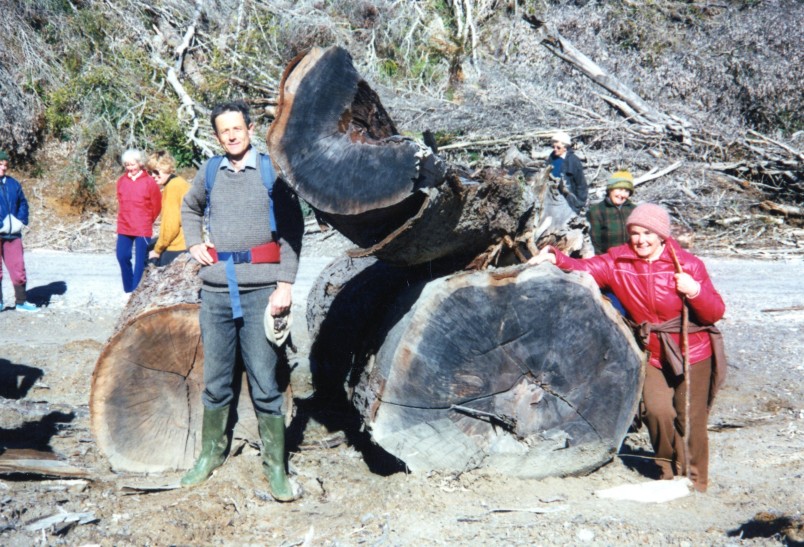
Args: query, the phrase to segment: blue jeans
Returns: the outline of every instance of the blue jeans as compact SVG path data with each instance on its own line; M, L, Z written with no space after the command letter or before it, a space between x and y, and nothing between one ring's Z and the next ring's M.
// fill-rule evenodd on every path
M204 376L205 388L202 394L202 401L205 408L213 410L231 404L234 394L232 388L238 349L242 357L255 410L262 413L277 415L281 414L282 395L279 391L276 377L277 349L267 340L264 329L264 313L274 287L240 292L243 317L236 320L232 318L232 311L229 293L201 290L200 324L204 350Z
M605 290L601 292L604 297L608 298L614 308L623 316L627 318L630 316L623 306L619 299L615 296L613 292Z
M120 266L124 291L129 294L137 287L142 277L148 258L150 239L144 236L131 236L118 234L116 249L116 256ZM133 267L132 264L132 249L134 250L133 257Z

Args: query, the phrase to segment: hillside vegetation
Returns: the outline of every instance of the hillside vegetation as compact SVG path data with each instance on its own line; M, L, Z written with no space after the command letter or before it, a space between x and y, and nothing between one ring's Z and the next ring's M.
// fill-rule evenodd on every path
M69 201L77 211L106 213L115 205L102 190L120 172L118 158L124 148L169 149L182 167L191 168L217 149L207 119L210 106L223 99L244 98L253 106L260 140L271 121L281 72L290 59L313 46L341 45L350 51L361 74L378 93L402 132L418 140L427 128L435 134L442 156L470 165L500 164L506 153L537 164L545 155L550 132L561 127L572 135L599 198L609 170L629 168L639 177L654 169L668 173L637 188L637 199L660 201L672 210L678 222L696 230L710 248L750 247L781 239L785 250L797 252L804 246L801 203L804 138L802 40L804 2L741 0L720 2L555 0L551 1L431 0L417 2L349 0L140 1L136 0L0 0L7 24L0 38L0 147L10 151L29 179ZM570 47L588 57L604 74L605 88L564 59ZM630 103L617 94L624 89L642 102Z

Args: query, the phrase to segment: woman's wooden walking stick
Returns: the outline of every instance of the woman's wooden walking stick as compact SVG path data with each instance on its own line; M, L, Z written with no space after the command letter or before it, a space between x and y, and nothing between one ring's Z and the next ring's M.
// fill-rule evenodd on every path
M681 340L683 359L683 364L685 383L685 406L684 429L684 458L686 477L690 479L689 443L690 431L690 408L691 386L691 379L688 342L688 336L689 314L686 295L682 295ZM677 273L683 273L683 270L673 247L667 244L674 263L675 267Z

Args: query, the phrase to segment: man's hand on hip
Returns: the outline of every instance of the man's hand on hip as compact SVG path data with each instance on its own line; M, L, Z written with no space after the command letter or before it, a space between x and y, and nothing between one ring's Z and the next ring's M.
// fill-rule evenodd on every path
M203 265L210 265L214 263L214 259L207 250L215 246L211 243L201 243L191 246L188 250L191 256L198 262Z

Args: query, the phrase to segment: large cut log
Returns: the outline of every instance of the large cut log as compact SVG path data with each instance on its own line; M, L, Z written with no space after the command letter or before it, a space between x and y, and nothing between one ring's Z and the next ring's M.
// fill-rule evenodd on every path
M312 341L310 358L317 395L322 397L339 395L345 385L350 392L359 379L360 367L355 364L365 361L365 356L376 352L383 339L378 327L385 319L388 310L406 287L417 286L459 269L451 261L441 261L413 267L395 266L370 256L358 257L344 256L336 259L323 269L312 286L307 297L307 329Z
M272 156L290 185L328 222L365 251L388 262L403 265L415 265L448 256L474 257L505 236L513 237L521 231L535 200L530 185L502 170L485 170L470 174L457 167L447 167L432 149L400 135L377 95L358 74L348 53L343 48L333 47L325 50L316 48L290 62L282 78L276 116L268 132L267 141Z
M308 319L316 341L311 355L331 379L345 381L355 407L361 414L374 442L406 463L412 471L446 470L459 471L481 466L516 476L539 477L587 473L610 460L618 449L634 415L643 376L642 356L628 328L586 274L565 273L548 266L455 274L401 288L420 273L390 268L381 262L351 263L340 261L333 264L313 288L308 304ZM370 287L368 299L355 297ZM369 301L379 304L367 314ZM381 286L387 290L377 301ZM337 345L339 353L327 352Z
M112 335L103 348L93 371L90 402L91 427L98 446L107 457L112 468L117 471L152 472L189 468L200 450L202 413L201 394L203 387L203 352L199 324L199 292L198 263L184 255L165 268L153 268L148 271L122 313ZM243 382L237 412L232 419L237 421L236 436L258 442L256 421L245 381Z

